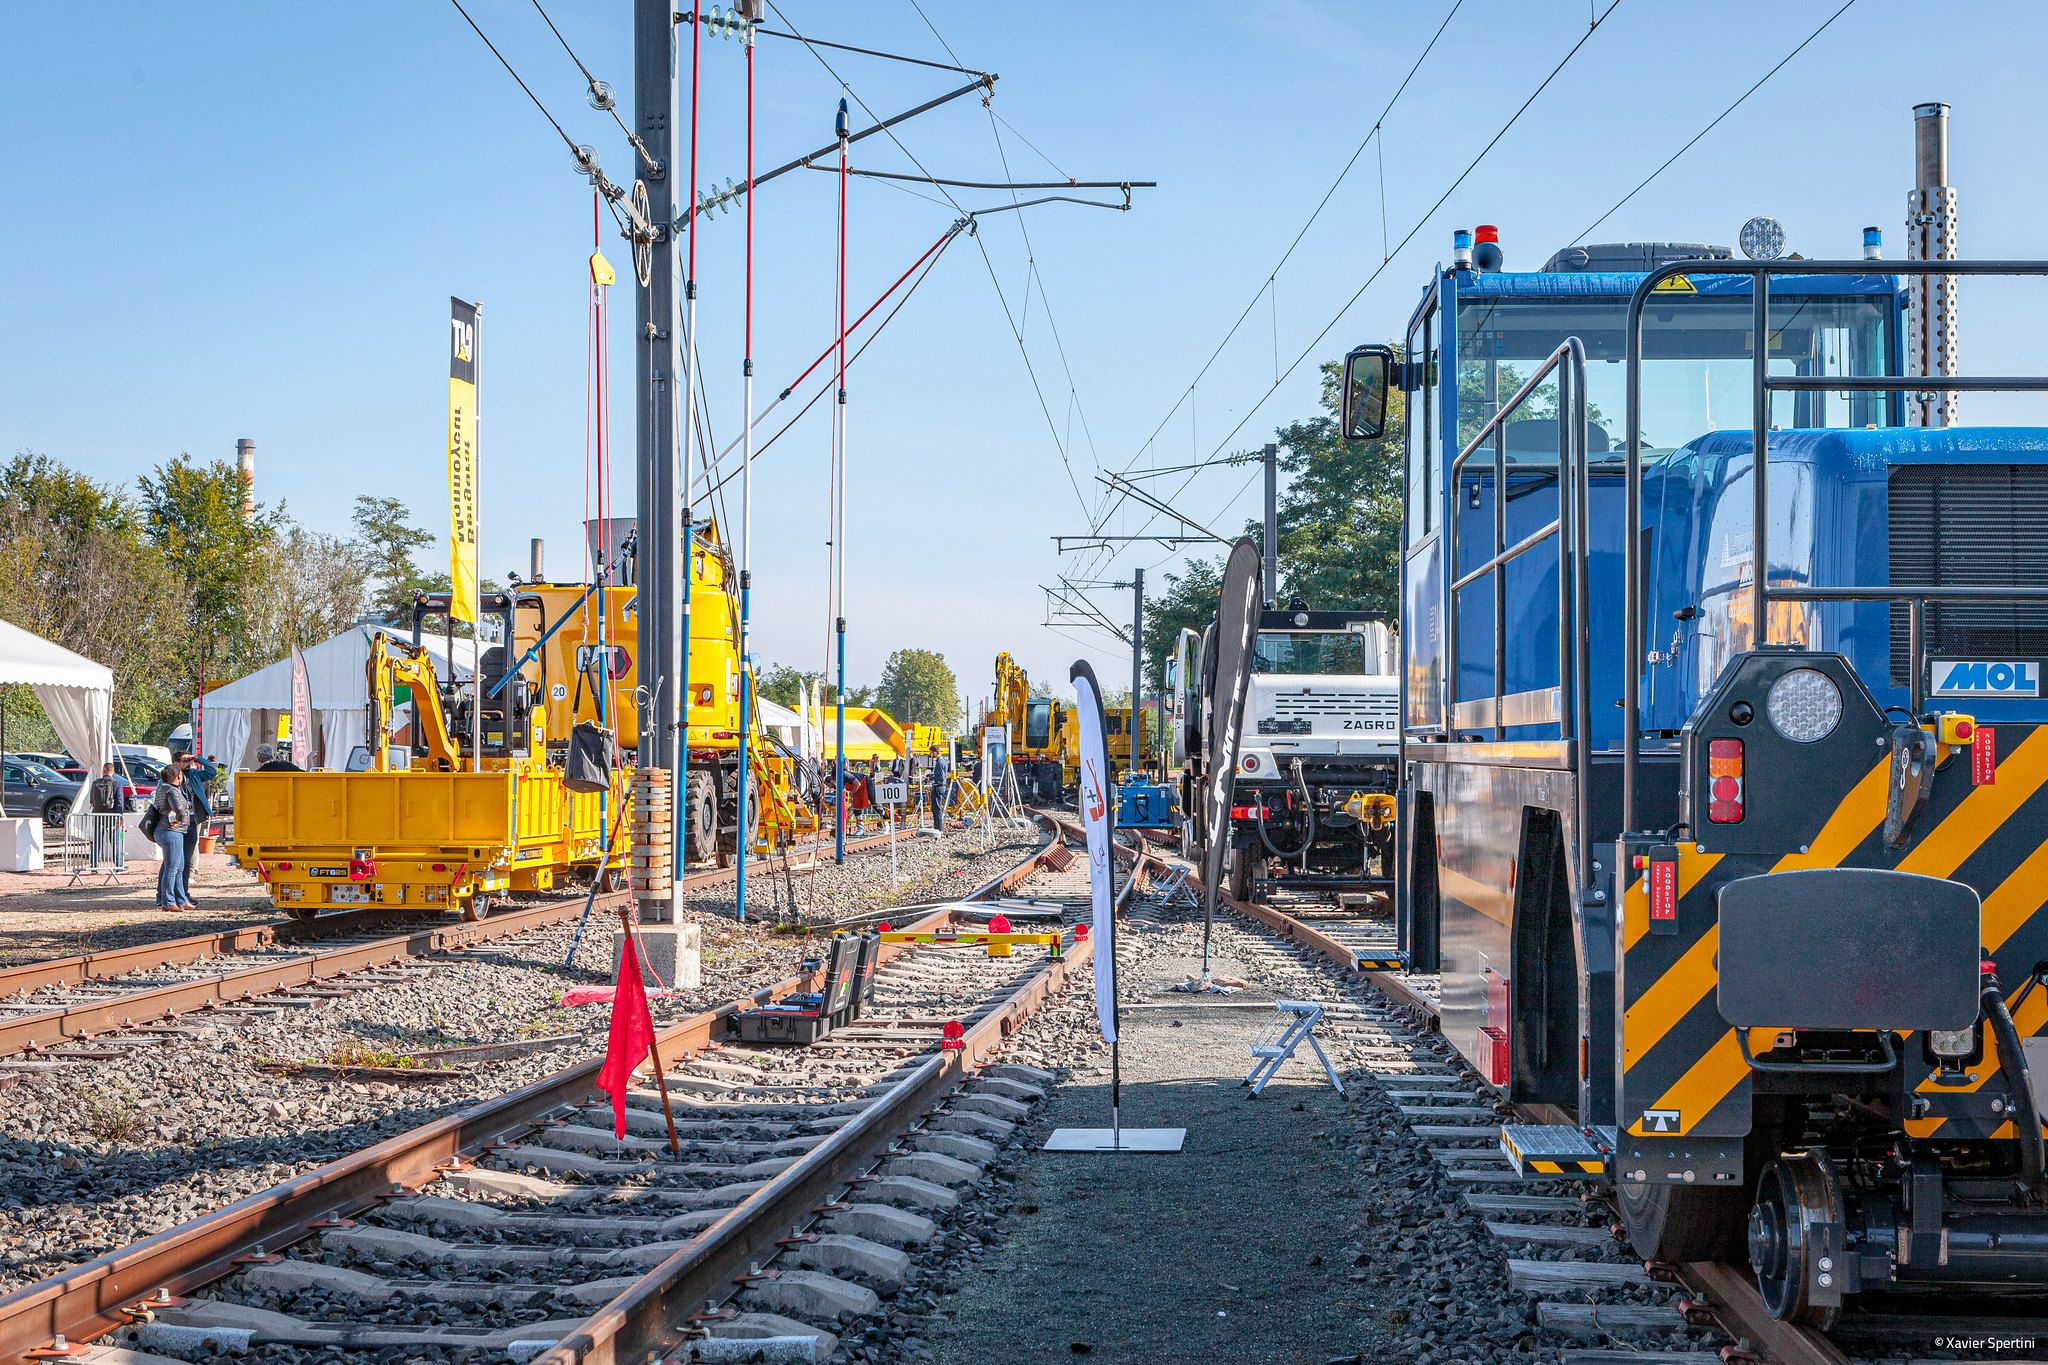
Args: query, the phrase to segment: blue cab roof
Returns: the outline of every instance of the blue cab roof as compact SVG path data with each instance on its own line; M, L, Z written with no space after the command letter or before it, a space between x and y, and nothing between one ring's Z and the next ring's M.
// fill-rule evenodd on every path
M1459 271L1458 290L1461 296L1498 297L1630 296L1645 277L1645 272L1489 272ZM1771 278L1771 293L1890 295L1898 290L1898 276L1875 273L1855 276L1820 275L1804 276L1793 274ZM1750 283L1748 277L1702 273L1686 277L1699 295L1749 295Z
M1768 443L1772 461L1792 460L1868 469L1895 464L1923 464L2036 463L2048 457L2048 428L1959 426L1950 428L1900 427L1778 430L1770 433ZM1750 453L1753 434L1744 428L1710 432L1658 461L1667 466L1695 459Z

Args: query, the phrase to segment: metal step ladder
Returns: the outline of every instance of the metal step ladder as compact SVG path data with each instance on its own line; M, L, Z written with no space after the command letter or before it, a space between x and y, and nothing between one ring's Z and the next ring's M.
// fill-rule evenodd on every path
M1616 1145L1616 1129L1608 1125L1585 1130L1572 1125L1504 1124L1500 1130L1500 1149L1520 1175L1545 1174L1606 1174L1608 1158Z

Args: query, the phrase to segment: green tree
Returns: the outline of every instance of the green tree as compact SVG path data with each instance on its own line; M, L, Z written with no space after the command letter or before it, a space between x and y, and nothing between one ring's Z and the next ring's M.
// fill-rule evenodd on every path
M276 549L289 520L282 506L244 511L244 485L238 468L226 458L200 464L184 453L139 479L145 534L184 581L191 594L192 641L187 653L186 694L195 693L203 676L210 687L273 661L258 650L260 600Z
M381 619L390 623L409 622L414 592L433 590L412 557L414 551L435 544L435 535L410 524L410 510L397 498L363 495L356 497L352 519L375 586L370 609ZM445 574L440 577L445 592Z
M1166 661L1171 657L1182 628L1192 629L1198 636L1214 621L1220 596L1222 559L1200 559L1188 561L1178 572L1164 573L1166 591L1149 597L1146 606L1146 677L1148 688L1164 688Z
M899 722L947 726L955 725L961 712L957 680L944 655L921 649L901 649L892 653L885 665L877 691L880 706Z
M797 709L813 683L823 680L823 673L803 671L786 665L776 664L756 672L756 684L759 695L791 709Z
M140 512L129 493L70 469L48 456L23 452L0 467L0 617L110 668L114 675L113 715L116 735L123 740L158 739L182 721L189 695L184 678L184 655L192 629L189 590L159 549L144 538ZM40 707L28 687L0 687L0 705L11 746L20 748L49 729Z
M1277 504L1282 596L1304 598L1313 609L1380 612L1390 620L1397 617L1402 480L1401 445L1404 394L1390 394L1385 434L1374 441L1344 441L1338 426L1340 364L1324 362L1323 414L1279 428L1280 470L1289 478ZM1259 526L1247 525L1254 538L1263 536Z

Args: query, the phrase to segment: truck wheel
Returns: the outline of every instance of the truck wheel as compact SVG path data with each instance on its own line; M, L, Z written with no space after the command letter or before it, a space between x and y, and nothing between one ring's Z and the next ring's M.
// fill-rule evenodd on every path
M759 837L762 825L761 794L758 779L750 772L746 778L746 794L747 824L740 852L746 856L751 856Z
M717 803L711 774L701 771L690 771L687 776L683 811L686 860L694 862L712 858L717 850Z
M1708 1189L1624 1181L1617 1182L1617 1207L1633 1248L1642 1258L1677 1264L1696 1261L1744 1261L1747 1256L1745 1241L1746 1199L1741 1189Z
M1230 851L1227 887L1230 898L1243 902L1250 902L1252 895L1253 867L1254 857L1250 850L1239 849Z

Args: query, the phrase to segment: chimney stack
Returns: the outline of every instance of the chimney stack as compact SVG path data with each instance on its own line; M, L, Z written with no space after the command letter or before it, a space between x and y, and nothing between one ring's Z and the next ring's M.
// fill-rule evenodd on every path
M1914 106L1916 187L1908 196L1907 257L1919 260L1957 259L1956 190L1948 185L1948 104L1925 103ZM1918 276L1908 281L1907 338L1907 375L1957 375L1958 371L1957 277L1951 276ZM1909 425L1945 427L1958 424L1958 394L1953 391L1908 393L1905 416Z
M243 489L243 517L246 522L253 522L255 514L255 501L253 487L255 464L255 442L248 438L241 438L236 442L237 462Z

